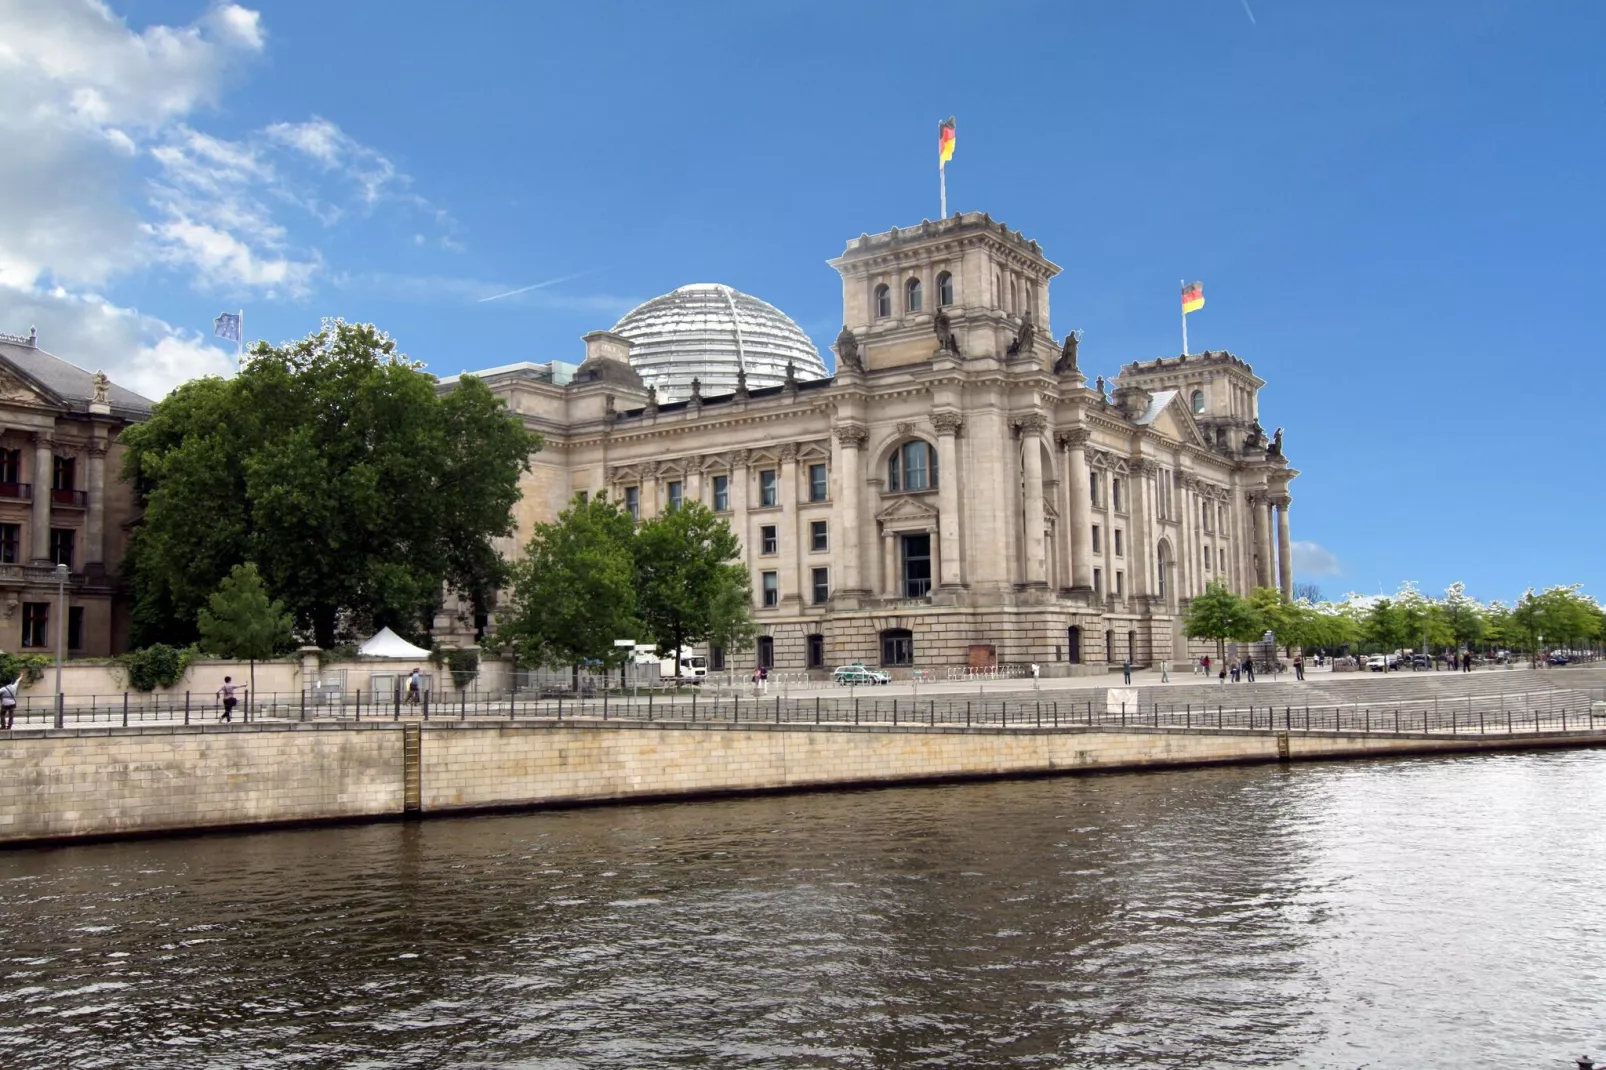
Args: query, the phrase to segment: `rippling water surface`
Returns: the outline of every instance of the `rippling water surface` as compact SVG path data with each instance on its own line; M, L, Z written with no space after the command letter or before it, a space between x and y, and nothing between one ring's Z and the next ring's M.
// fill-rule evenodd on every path
M0 1066L21 1067L1373 1067L1565 1067L1572 1052L1606 1048L1606 830L1606 751L1499 757L1205 770L791 796L191 838L0 853Z

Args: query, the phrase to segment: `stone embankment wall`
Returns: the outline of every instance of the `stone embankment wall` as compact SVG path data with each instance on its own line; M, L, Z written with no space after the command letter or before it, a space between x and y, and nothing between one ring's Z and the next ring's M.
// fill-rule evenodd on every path
M0 844L310 821L394 817L410 812L429 813L849 785L1227 763L1322 759L1541 746L1585 746L1606 743L1606 733L1433 736L1130 729L1120 730L809 726L616 724L592 725L381 722L68 730L0 736Z

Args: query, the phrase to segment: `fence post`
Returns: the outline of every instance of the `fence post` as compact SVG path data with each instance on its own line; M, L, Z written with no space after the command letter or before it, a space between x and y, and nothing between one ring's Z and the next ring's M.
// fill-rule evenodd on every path
M1126 727L1126 702L1123 700L1121 704L1121 723L1122 727Z
M653 721L654 717L654 694L652 690L649 690L648 719L649 722Z
M855 727L860 723L859 704L858 697L855 695L853 699L854 721Z
M928 726L934 726L935 720L935 701L934 700L928 700L929 704L928 711Z
M425 688L422 698L422 717L424 721L429 721L429 714L431 691Z
M817 694L816 697L814 707L814 722L817 726L820 722L820 711L821 705L820 698Z
M125 690L123 697L123 709L122 724L125 728L128 724L129 700L128 692Z
M460 699L460 721L466 720L466 688L459 691ZM560 708L560 716L561 714L561 693L559 698Z
M185 697L184 722L186 726L190 724L190 692L186 690Z
M775 723L778 724L781 722L781 698L778 694L775 699Z
M1041 702L1037 700L1036 707L1036 727L1041 727Z
M608 721L608 694L605 686L604 685L603 704L603 720Z
M305 723L306 717L306 703L307 689L303 688L300 692L299 709L299 720Z
M355 690L355 720L360 723L361 717L361 699L362 693L360 688Z
M393 720L399 720L401 704L401 688L398 682L393 689Z
M965 707L966 711L966 718L965 723L968 728L971 724L971 701L967 699Z
M562 695L560 691L557 700L557 719L561 724L562 716Z

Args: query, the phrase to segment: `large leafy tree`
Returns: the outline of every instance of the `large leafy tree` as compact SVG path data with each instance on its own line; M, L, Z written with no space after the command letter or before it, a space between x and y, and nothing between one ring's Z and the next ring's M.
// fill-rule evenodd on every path
M741 563L740 544L727 522L700 503L690 502L641 524L636 535L636 564L639 614L661 655L669 656L694 644L708 642L734 652L750 645L756 630L751 616L751 580L746 566Z
M383 625L421 639L447 585L484 613L507 576L493 540L511 534L520 474L541 443L479 380L465 376L451 393L438 396L435 380L396 350L395 342L371 325L331 320L305 339L276 348L259 342L239 376L232 380L204 379L185 384L157 405L150 420L125 432L125 471L145 509L125 561L134 592L133 640L187 642L195 637L198 610L235 564L256 561L271 595L283 600L298 626L327 648L343 630L360 631Z
M1218 581L1208 585L1205 592L1192 599L1185 622L1185 632L1189 637L1216 639L1219 660L1225 660L1225 640L1254 640L1264 632L1263 618L1247 600L1236 595L1223 583Z
M611 669L632 653L613 645L616 639L641 637L644 629L636 614L635 532L632 517L603 494L589 500L577 498L553 523L537 525L523 559L513 564L510 602L498 614L497 639L511 647L520 663L577 669L582 662L597 662Z

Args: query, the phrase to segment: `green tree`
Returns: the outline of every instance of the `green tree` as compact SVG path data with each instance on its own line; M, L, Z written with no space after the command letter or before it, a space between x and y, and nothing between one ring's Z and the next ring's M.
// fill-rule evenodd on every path
M1405 626L1400 608L1390 598L1379 598L1366 612L1361 624L1361 641L1372 650L1384 653L1393 653L1402 648L1410 638Z
M1442 618L1454 645L1469 650L1475 650L1483 638L1487 627L1484 614L1476 601L1466 595L1464 584L1458 581L1447 588L1443 599L1439 604Z
M509 606L498 614L497 639L511 647L521 663L571 668L577 683L580 663L590 661L616 668L632 651L612 645L616 639L639 638L645 630L637 615L634 523L630 514L601 494L589 500L575 499L554 523L537 525L523 559L513 564Z
M747 647L756 631L752 618L751 578L741 559L740 544L728 523L700 503L690 502L641 524L636 533L636 570L639 613L661 656L672 656L693 644L707 642L735 651Z
M234 565L255 560L271 593L284 601L298 625L328 648L338 633L388 625L405 635L422 639L447 586L485 613L507 574L492 540L511 534L519 476L541 443L479 380L466 375L443 397L436 383L374 326L330 320L319 331L281 348L258 343L240 375L231 380L203 379L184 384L156 406L151 419L124 432L125 473L144 509L124 563L134 596L132 639L142 645L161 640L182 644L194 638L198 610Z
M287 648L292 638L292 619L281 601L271 600L254 562L248 562L234 567L211 596L207 607L199 611L197 623L203 649L223 657L248 659L250 663L250 695L256 695L254 675L255 661L271 657Z
M1258 637L1264 631L1263 620L1247 600L1233 593L1222 581L1209 583L1205 592L1191 600L1185 622L1185 632L1191 638L1216 639L1219 661L1225 661L1225 643L1228 639L1239 640L1251 640Z

